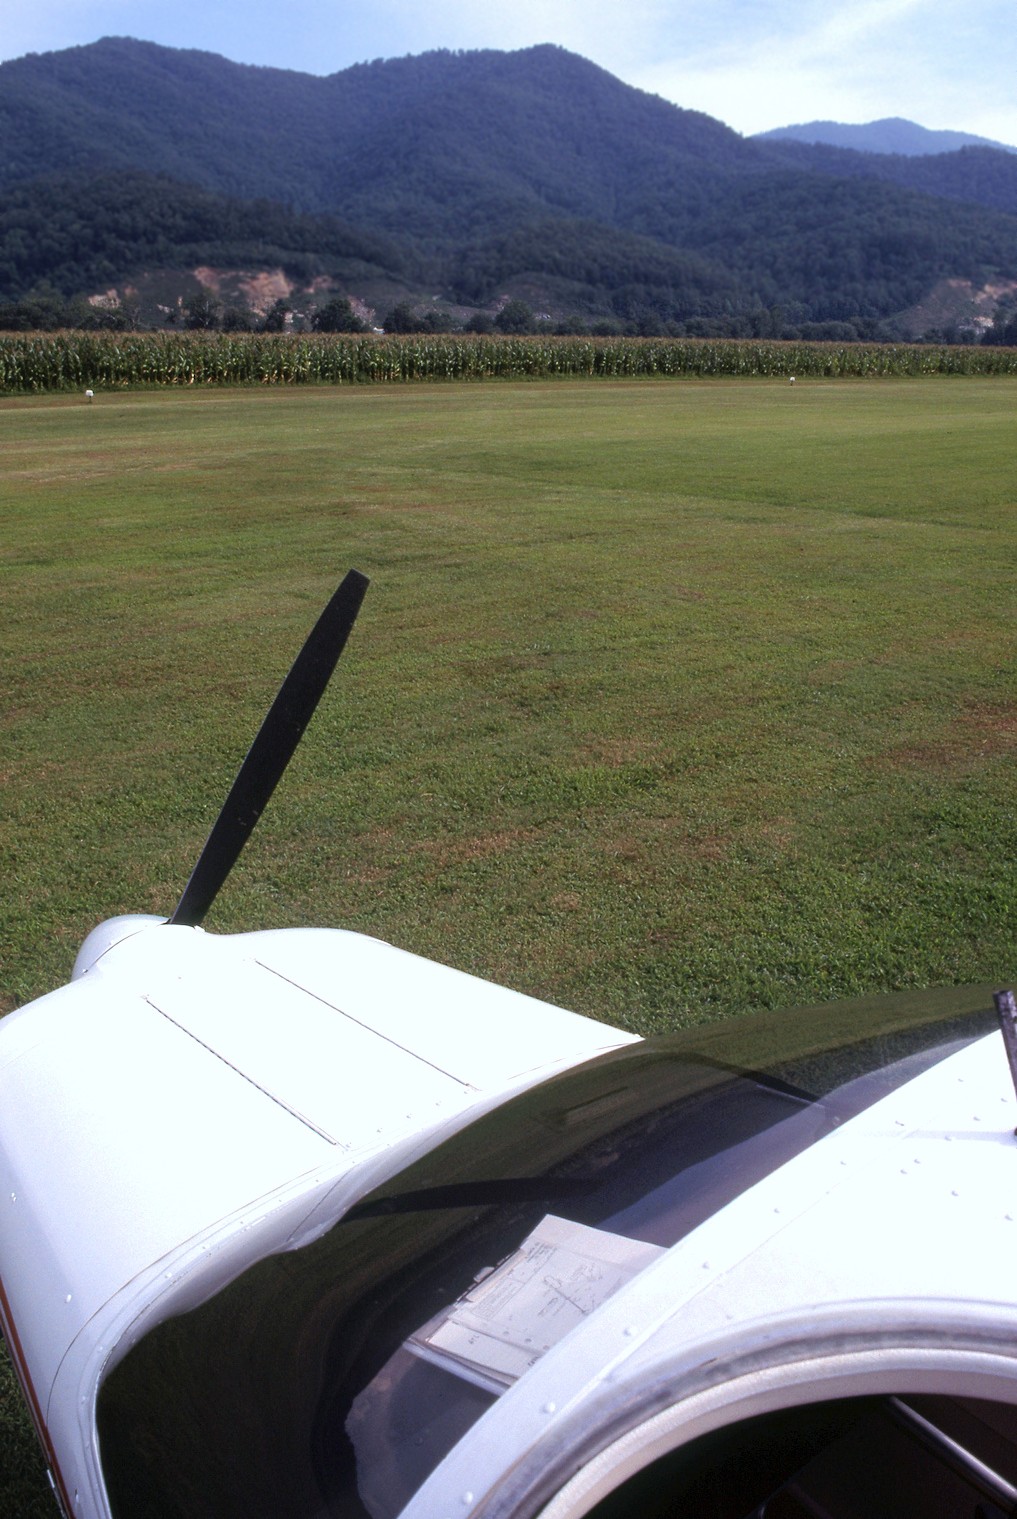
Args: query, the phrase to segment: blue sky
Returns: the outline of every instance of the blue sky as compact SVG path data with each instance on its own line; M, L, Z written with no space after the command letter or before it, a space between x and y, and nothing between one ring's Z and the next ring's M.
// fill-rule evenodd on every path
M212 50L236 61L327 74L361 61L422 52L430 49L519 48L542 42L556 43L591 59L627 82L690 108L702 110L745 133L817 119L859 122L899 115L928 127L962 129L1017 146L1017 32L1013 0L624 0L298 0L41 0L0 0L0 59L84 44L106 35L128 35L172 46Z

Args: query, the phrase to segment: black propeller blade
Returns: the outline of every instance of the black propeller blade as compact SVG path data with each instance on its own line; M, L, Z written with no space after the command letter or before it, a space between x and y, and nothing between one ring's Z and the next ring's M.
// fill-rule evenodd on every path
M339 659L359 611L369 580L353 569L345 577L312 630L283 683L241 767L169 923L192 926L200 924L230 872L296 748Z

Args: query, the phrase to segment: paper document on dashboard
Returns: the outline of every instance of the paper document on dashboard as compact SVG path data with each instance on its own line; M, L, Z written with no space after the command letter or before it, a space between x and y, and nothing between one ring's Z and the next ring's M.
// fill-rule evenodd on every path
M512 1255L481 1279L464 1295L405 1342L412 1352L492 1391L502 1391L618 1289L665 1251L660 1247L547 1215Z

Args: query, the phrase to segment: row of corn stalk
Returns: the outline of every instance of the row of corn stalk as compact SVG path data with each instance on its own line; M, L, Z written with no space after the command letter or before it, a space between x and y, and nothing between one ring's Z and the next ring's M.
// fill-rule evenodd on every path
M333 384L565 376L820 376L843 377L1017 373L1017 348L854 343L846 344L727 340L552 337L427 336L384 337L364 336L168 333L69 333L0 335L0 394L177 385Z

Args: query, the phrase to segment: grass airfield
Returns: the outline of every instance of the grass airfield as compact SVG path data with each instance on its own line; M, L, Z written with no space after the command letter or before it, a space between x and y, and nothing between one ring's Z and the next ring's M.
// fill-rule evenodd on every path
M351 926L645 1033L731 1012L908 985L989 979L1013 973L1014 531L1017 381L912 379L868 382L588 382L141 394L2 402L4 808L1 993L10 1007L66 979L79 941L96 920L123 911L169 912L270 699L324 599L350 564L374 581L347 655L292 767L207 925L222 930L305 922Z
M548 382L148 393L0 400L3 774L0 822L0 1008L7 1010L67 980L79 941L98 920L124 911L171 912L240 761L299 645L343 571L354 564L374 582L346 655L291 767L205 926L222 931L305 923L351 927L646 1034L729 1014L909 986L1016 979L1014 610L1017 379L926 380ZM0 1370L0 1510L15 1519L51 1511L8 1372Z

